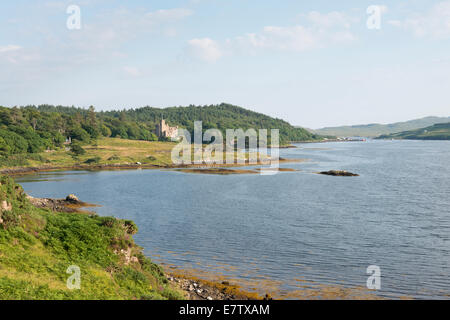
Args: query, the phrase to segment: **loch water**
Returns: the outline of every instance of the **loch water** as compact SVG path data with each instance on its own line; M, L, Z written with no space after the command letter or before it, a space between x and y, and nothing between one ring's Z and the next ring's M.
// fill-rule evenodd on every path
M140 229L134 239L154 261L200 274L216 274L243 282L244 288L264 293L270 290L275 296L296 298L295 292L317 288L365 288L369 275L365 272L369 265L379 266L381 273L381 288L373 293L385 298L435 298L448 299L450 295L450 141L387 141L369 140L365 142L341 142L297 144L297 148L279 150L282 158L308 159L304 162L286 163L281 166L300 170L272 175L247 174L227 175L195 174L164 170L85 171L47 172L24 176L16 179L28 193L36 197L62 198L71 193L75 194L83 201L102 205L94 209L98 214L134 220ZM333 169L358 173L360 177L337 177L320 175L315 172Z

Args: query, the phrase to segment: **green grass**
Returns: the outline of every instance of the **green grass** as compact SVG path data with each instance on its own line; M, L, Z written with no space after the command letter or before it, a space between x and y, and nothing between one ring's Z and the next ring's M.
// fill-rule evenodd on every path
M13 155L6 158L0 158L0 168L27 167L37 167L48 168L77 166L120 165L135 164L139 162L145 165L157 165L162 166L173 165L171 154L172 150L177 143L171 142L131 140L116 138L101 138L92 144L83 146L85 153L80 155L76 155L72 152L63 148L56 150L34 154ZM249 153L246 152L242 153L234 153L234 159L238 157L248 159ZM226 150L224 150L222 154L225 163ZM192 161L195 154L192 152Z
M11 178L1 176L0 200L12 205L12 210L2 210L0 216L0 299L183 299L182 294L169 286L162 269L141 253L141 248L135 245L131 235L137 231L136 226L130 221L79 213L58 213L36 208L29 204L21 187L15 184ZM66 282L70 275L65 272L70 265L77 265L81 271L81 288L72 290L67 288ZM121 251L130 253L133 258L130 263Z
M92 144L82 146L86 153L80 155L76 155L72 152L63 148L35 154L22 154L12 155L8 157L0 157L0 167L4 168L19 167L52 167L81 165L116 164L133 164L140 161L143 164L166 165L172 164L171 157L171 151L175 144L174 142L169 142L129 140L116 138L102 138Z

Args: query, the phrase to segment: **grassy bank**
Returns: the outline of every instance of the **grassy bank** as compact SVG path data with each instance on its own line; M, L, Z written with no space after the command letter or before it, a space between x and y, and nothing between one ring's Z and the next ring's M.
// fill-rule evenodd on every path
M114 138L102 138L93 143L81 146L83 152L75 153L69 148L62 148L34 154L22 154L12 155L1 160L0 165L2 168L23 167L68 167L78 165L96 165L101 164L105 165L126 164L132 164L139 162L144 164L163 165L167 165L171 164L171 151L175 143L171 142L143 141Z
M132 235L138 231L133 222L87 214L55 212L37 208L31 205L21 187L10 178L3 176L0 180L0 202L1 206L0 221L0 299L183 299L181 291L171 288L161 268L143 255L140 248L133 242ZM66 280L72 275L65 272L72 265L79 266L81 273L81 282L80 289L68 289Z
M226 151L221 154L224 163L216 165L209 161L202 164L174 165L171 158L171 153L176 143L170 142L130 140L115 138L100 138L95 143L80 146L82 151L75 152L69 147L32 154L18 154L9 156L6 158L0 158L0 174L16 174L29 173L33 171L59 170L78 169L114 169L145 168L184 168L188 167L192 168L203 167L227 166L236 167L249 165L248 160L251 154L247 153L233 153L235 163L230 164L226 163ZM280 158L278 162L297 162L302 160L296 159L284 159ZM265 158L259 157L258 164L269 164L269 162L260 162ZM248 163L237 163L238 157ZM191 159L194 160L194 152L192 152Z

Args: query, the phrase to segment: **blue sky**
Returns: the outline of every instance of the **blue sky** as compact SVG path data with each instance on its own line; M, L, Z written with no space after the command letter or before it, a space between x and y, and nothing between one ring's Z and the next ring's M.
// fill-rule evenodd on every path
M0 1L0 105L53 104L86 106L93 105L99 110L116 109L146 106L166 107L175 105L231 103L284 119L293 124L313 128L336 125L402 121L429 115L450 116L450 1L411 0L378 2L361 0L333 1L200 0L166 1L81 0L77 1L39 0L33 1ZM81 11L81 30L69 30L65 24L69 16L66 11L69 5L77 5ZM380 29L368 29L366 22L369 16L366 11L370 5L377 5L381 12Z

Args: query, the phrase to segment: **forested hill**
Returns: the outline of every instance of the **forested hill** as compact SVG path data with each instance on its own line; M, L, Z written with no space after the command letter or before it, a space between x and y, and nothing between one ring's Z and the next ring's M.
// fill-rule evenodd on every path
M100 137L117 137L136 140L158 140L154 133L156 123L163 117L172 126L177 126L193 131L193 122L199 120L203 121L203 129L217 128L224 132L225 129L249 128L260 129L279 129L281 142L313 140L319 137L301 128L295 128L285 121L277 119L239 107L227 104L219 104L221 105L176 107L162 109L149 107L118 111L96 112L93 106L88 109L48 105L17 107L12 108L0 107L0 156L22 153L35 153L62 146L67 137L82 142L89 142Z
M450 140L450 123L442 123L427 127L415 130L401 132L388 135L383 135L378 138L381 139L398 139L421 140Z
M143 122L155 124L163 117L171 126L177 125L189 130L193 130L194 121L202 121L203 129L217 128L223 132L227 129L234 129L241 128L245 130L249 128L260 129L280 129L280 138L284 141L298 141L313 140L318 137L302 128L295 128L284 120L278 119L240 107L228 104L219 104L221 105L175 107L165 108L164 109L149 107L125 111L127 118L139 122ZM113 111L99 113L103 117L120 117L121 112Z

